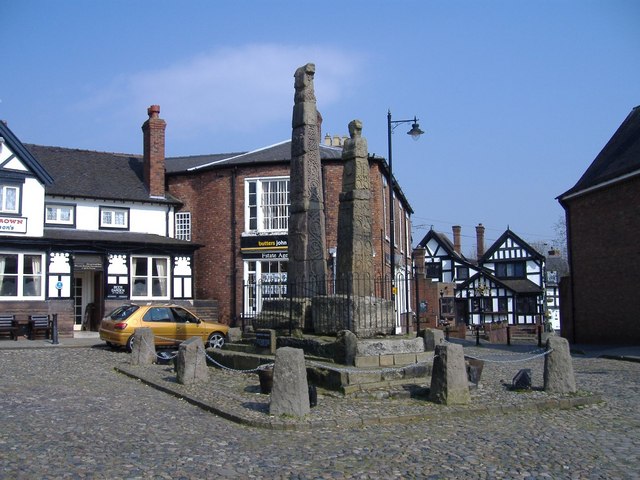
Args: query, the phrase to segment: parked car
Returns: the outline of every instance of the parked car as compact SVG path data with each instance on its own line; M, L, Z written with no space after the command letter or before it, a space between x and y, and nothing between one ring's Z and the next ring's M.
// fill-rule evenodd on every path
M134 333L137 328L147 327L153 330L156 346L175 345L189 338L196 336L201 337L206 347L221 348L224 344L228 334L229 327L219 323L204 321L185 308L177 305L141 305L129 304L118 307L102 319L99 330L100 338L106 342L110 347L123 346L130 352Z

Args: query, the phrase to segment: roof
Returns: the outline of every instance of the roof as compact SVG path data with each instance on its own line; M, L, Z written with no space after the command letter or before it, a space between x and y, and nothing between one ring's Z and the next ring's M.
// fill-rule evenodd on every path
M460 261L471 264L462 254L456 251L453 243L450 239L445 233L436 231L432 227L418 244L418 247L425 247L431 238L435 238L439 244L443 246L449 255L456 258Z
M47 171L52 172L53 183L46 188L46 193L50 195L71 196L102 199L111 199L159 203L181 203L176 199L168 194L165 199L151 198L143 179L143 161L142 156L47 146L29 144L25 146L28 150Z
M6 245L14 244L23 246L26 244L63 245L68 248L73 247L77 249L86 247L92 250L103 248L111 250L115 247L133 253L140 249L151 249L172 251L181 250L190 253L202 245L187 241L153 234L137 233L125 231L90 231L61 228L45 228L43 236L26 238L22 237L3 237L2 241Z
M48 171L37 160L19 139L18 139L4 122L0 122L0 135L11 149L38 179L43 185L52 185L53 179Z
M219 167L275 163L280 162L291 162L291 140L287 140L275 144L251 151L232 154L216 154L186 157L172 157L166 159L167 172L171 173L194 172ZM342 157L342 148L319 145L321 160L340 160Z
M291 163L291 140L286 140L281 142L248 152L229 154L217 154L183 157L170 157L166 159L166 170L168 174L194 173L199 171L217 168L227 168L233 166L244 166L260 164L285 163ZM320 144L319 148L321 161L333 160L342 161L342 147L337 147ZM396 193L410 213L414 212L397 182L394 182ZM383 172L388 176L389 172L388 165L385 159L371 154L369 160L381 163Z
M522 248L528 250L531 257L537 260L542 261L545 257L536 250L528 243L508 228L494 243L493 243L489 249L485 251L484 255L482 256L481 263L487 263L490 261L490 257L498 250L509 237L511 239ZM507 261L514 261L510 258L503 260ZM500 260L491 260L491 262L500 262Z
M459 286L456 288L466 288L477 279L484 277L490 281L507 289L517 294L539 294L543 293L543 289L528 279L500 279L486 270L482 269Z
M558 197L561 201L569 197L627 177L631 175L640 174L640 106L636 106L630 113L575 185L570 189Z

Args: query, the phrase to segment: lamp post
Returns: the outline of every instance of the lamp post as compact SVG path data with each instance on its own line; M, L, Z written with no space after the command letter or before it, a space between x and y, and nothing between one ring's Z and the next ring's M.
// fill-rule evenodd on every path
M395 246L394 193L394 183L392 153L392 135L393 131L398 125L406 123L412 123L412 129L406 133L416 140L418 140L420 136L425 132L420 129L416 118L405 120L392 120L392 116L390 110L388 110L387 118L388 134L388 155L389 177L389 206L390 230L389 234L390 246L390 260L391 282L391 298L394 311L395 313L395 297L396 293L395 270ZM407 334L409 330L409 326L407 324Z

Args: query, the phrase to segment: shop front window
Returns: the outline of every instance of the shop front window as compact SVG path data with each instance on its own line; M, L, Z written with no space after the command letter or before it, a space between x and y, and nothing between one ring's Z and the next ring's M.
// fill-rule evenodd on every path
M132 259L132 298L149 298L168 299L168 258L162 257L138 257L134 256Z
M42 287L43 281L43 255L39 254L20 254L0 254L0 299L14 298L23 298L30 299L43 298L43 291Z

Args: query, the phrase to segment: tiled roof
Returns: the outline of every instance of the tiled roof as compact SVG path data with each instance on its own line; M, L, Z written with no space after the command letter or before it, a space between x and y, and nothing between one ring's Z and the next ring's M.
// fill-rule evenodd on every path
M166 200L151 198L143 180L142 156L45 146L28 144L24 145L53 178L53 184L45 189L48 195L74 196L78 197L152 202L157 203L180 203L168 194Z
M575 185L569 190L557 198L561 200L571 195L626 176L633 173L640 173L640 106L634 108Z

